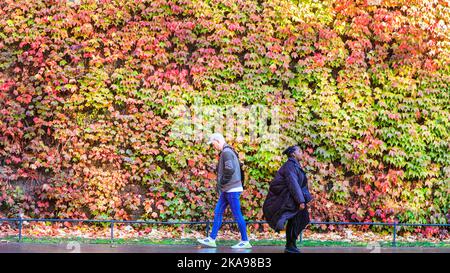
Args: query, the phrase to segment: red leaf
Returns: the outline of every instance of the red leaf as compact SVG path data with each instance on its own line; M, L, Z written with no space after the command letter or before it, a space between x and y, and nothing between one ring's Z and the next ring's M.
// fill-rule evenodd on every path
M188 164L191 168L192 167L195 165L195 161L191 159L188 160Z

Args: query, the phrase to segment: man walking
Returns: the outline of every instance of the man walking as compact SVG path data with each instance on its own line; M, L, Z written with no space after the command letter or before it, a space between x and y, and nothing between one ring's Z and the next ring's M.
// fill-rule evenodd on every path
M215 133L210 136L208 144L212 144L215 150L220 151L220 157L217 168L217 190L219 194L219 199L215 208L214 215L214 221L210 237L203 239L198 239L198 242L209 247L216 247L216 239L218 231L222 224L223 215L226 208L229 205L235 220L237 221L241 236L241 241L231 248L251 248L247 235L246 224L242 214L239 200L240 196L243 191L241 172L238 156L231 146L227 145L223 136L219 133Z

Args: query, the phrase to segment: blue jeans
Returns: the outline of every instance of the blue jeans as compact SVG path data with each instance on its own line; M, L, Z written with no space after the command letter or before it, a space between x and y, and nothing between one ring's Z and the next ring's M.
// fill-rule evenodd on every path
M225 210L228 205L230 205L231 210L235 220L237 221L241 236L242 241L248 241L246 229L246 224L241 212L240 204L239 199L241 192L232 192L228 193L223 191L220 196L215 209L214 214L214 221L210 237L213 239L216 239L218 231L222 224L223 215Z

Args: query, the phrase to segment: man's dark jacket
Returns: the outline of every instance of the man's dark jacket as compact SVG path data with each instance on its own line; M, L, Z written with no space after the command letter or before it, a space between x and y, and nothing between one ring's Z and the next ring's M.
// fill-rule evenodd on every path
M237 156L233 151L231 146L225 145L220 155L219 161L217 167L217 189L218 193L226 192L231 189L244 186L242 184L242 178L241 176L239 160Z
M278 232L283 229L285 224L288 219L292 218L295 214L299 212L299 207L300 203L307 203L311 201L312 197L309 191L308 186L307 178L303 170L297 160L293 158L289 158L287 162L279 169L270 185L268 195L263 205L263 213L265 218L268 222L269 226Z

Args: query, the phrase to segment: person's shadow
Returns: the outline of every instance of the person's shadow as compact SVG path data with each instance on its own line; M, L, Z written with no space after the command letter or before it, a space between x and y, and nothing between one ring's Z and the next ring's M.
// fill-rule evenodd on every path
M228 247L207 248L200 247L198 248L197 249L198 253L250 253L253 251L250 249L232 249Z

